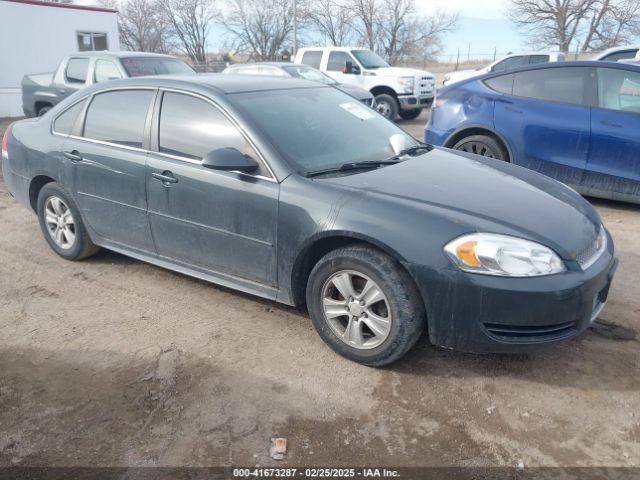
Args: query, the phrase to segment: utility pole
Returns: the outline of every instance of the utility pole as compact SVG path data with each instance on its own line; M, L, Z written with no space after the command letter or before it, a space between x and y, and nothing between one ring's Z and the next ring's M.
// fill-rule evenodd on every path
M297 0L293 0L293 32L292 59L296 57L295 56L297 51Z

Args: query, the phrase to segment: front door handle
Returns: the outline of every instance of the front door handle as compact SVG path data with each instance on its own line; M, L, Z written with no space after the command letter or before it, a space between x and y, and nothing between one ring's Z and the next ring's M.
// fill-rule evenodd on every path
M605 120L606 121L601 121L600 123L604 126L616 128L621 128L622 126L622 125L610 122Z
M158 180L159 180L166 186L177 183L178 179L173 176L172 172L168 171L164 171L161 173L153 172L152 177Z
M76 149L72 151L68 152L69 151L64 151L63 153L65 157L73 162L80 162L84 159L83 158Z

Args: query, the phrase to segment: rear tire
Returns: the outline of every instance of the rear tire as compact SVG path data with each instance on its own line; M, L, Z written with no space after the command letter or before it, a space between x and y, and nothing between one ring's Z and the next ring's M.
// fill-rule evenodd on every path
M405 110L401 110L399 111L399 115L402 119L407 120L413 120L419 117L422 112L422 108L417 108L419 109Z
M46 241L57 254L68 260L81 260L94 254L100 249L91 240L84 225L78 208L73 199L59 184L53 182L45 185L39 192L37 203L37 213L40 226Z
M346 358L365 365L377 367L389 364L403 357L419 339L425 327L426 317L420 294L406 271L391 257L380 251L365 245L356 244L334 250L320 259L313 269L308 280L306 295L307 305L313 323L321 338L336 352Z
M380 94L375 97L376 106L375 107L376 111L382 115L393 122L398 114L399 107L396 97L395 99L392 95L386 94Z
M472 135L459 140L453 147L454 150L458 150L500 160L509 162L509 155L502 143L493 137L485 135Z

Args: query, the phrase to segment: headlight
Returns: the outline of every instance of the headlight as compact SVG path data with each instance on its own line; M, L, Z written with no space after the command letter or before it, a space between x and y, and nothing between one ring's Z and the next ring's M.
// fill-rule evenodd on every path
M399 84L404 88L404 92L407 93L412 93L414 89L414 77L401 77L399 80Z
M528 277L555 274L565 271L565 265L555 252L547 247L531 241L505 235L485 233L476 233L462 236L450 242L444 249L458 267L464 271L488 275L515 277Z

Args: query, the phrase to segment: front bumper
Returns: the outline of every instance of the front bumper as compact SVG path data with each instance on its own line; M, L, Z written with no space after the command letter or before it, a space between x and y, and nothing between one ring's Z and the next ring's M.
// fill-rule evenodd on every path
M420 108L424 108L430 106L433 102L434 96L433 94L421 95L413 95L409 94L407 95L398 95L398 99L401 109L408 110Z
M463 351L481 353L516 353L575 337L584 331L597 317L607 299L609 288L619 261L613 256L612 241L608 250L586 271L572 271L557 275L531 278L509 278L470 274L456 270L437 271L424 267L409 266L423 297L427 312L429 337L432 344Z

